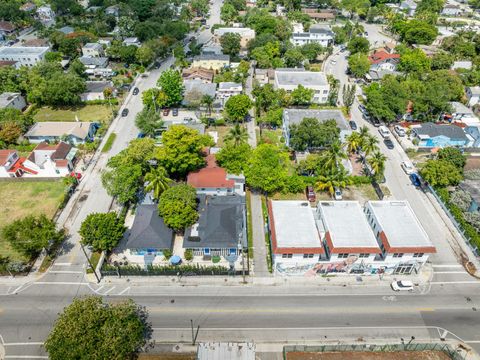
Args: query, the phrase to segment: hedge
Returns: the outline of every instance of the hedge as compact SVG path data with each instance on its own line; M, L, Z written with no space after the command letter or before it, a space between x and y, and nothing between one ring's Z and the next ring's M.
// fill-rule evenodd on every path
M201 266L197 264L185 264L185 265L149 266L146 269L137 265L127 265L118 267L118 272L122 275L142 276L149 275L178 275L176 274L185 275L229 275L229 268L222 266ZM117 271L117 267L111 265L105 264L101 270L102 275L118 275Z

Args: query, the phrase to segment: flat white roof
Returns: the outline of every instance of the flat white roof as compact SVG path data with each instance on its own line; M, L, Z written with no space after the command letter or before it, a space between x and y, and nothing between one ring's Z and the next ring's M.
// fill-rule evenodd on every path
M46 52L51 48L47 47L27 47L19 46L17 47L0 47L0 55L38 55L42 54Z
M317 206L320 212L325 227L325 231L328 231L334 248L356 248L375 247L380 250L378 243L358 201L320 201Z
M315 210L311 208L308 201L297 201L284 200L280 201L271 201L272 210L275 228L276 240L278 248L322 248L320 236L315 223L314 212Z
M391 247L434 247L429 238L407 201L369 201L366 205L373 213L384 232Z

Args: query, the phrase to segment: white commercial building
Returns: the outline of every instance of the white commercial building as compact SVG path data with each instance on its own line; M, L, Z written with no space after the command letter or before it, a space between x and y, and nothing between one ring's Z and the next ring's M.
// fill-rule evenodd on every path
M330 88L326 75L322 72L312 72L301 69L275 69L274 84L275 89L283 89L290 93L301 85L306 88L314 90L314 93L312 101L315 103L326 103L328 99Z
M22 66L26 66L31 67L35 65L39 62L45 60L45 54L51 49L48 47L27 47L20 46L16 47L0 47L0 61L15 61L15 67L19 68Z
M309 32L293 32L291 38L291 42L296 46L300 46L311 43L317 43L325 47L329 46L333 43L334 35L333 31L331 30L330 26L326 25L319 24L315 24L310 27Z

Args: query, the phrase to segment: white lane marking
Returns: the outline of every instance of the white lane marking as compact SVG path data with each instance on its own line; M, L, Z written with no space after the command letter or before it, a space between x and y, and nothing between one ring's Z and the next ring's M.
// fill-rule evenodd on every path
M441 335L440 333L440 338L444 338L443 339L448 335L448 331L446 329Z
M465 271L438 271L440 272L435 271L434 274L461 274L470 275Z
M432 282L429 284L434 285L453 284L479 284L480 286L480 281L446 281L442 282Z
M98 293L102 288L104 288L105 285L103 285L98 288L99 289L93 290L92 288L93 291Z
M73 265L69 262L65 262L67 263L54 263L53 266L69 266Z
M128 287L126 288L116 295L122 295L129 290L130 290L130 287Z
M8 359L48 359L48 356L44 356L28 355L7 355L3 358Z
M453 264L451 265L432 265L433 268L460 268L463 266L458 264Z
M37 346L45 344L42 342L18 342L16 343L5 343L2 345L7 346Z
M89 285L89 283L71 282L35 282L31 284L34 285Z
M24 285L23 283L22 285L21 285L16 288L15 288L11 294L14 294L21 289Z
M76 271L60 270L53 270L48 272L48 273L59 274L83 274L83 271Z
M113 287L108 290L107 291L102 294L105 295L112 291L112 290L116 288L114 285Z

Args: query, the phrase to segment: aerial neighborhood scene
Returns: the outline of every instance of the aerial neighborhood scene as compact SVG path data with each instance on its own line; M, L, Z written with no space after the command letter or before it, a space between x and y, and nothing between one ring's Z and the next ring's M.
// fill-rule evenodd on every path
M371 360L480 360L480 224L480 0L0 0L0 359L326 360L349 359Z

